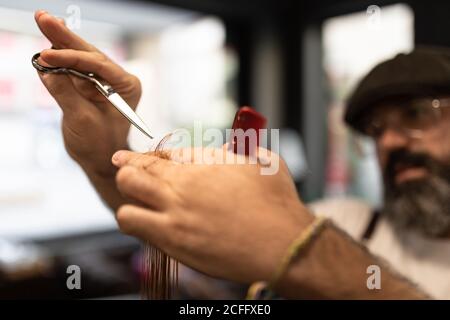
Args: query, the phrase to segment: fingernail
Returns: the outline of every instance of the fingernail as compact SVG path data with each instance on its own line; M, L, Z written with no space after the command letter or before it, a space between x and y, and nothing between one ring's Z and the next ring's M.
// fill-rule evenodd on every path
M112 160L113 164L120 164L121 155L123 154L123 151L120 150L120 151L115 152L113 156L112 155Z
M37 10L35 13L36 18L39 19L40 16L47 13L47 11L43 10Z

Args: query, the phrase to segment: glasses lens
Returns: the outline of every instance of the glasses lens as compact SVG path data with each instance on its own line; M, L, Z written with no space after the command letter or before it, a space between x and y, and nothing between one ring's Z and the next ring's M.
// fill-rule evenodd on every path
M436 102L439 103L439 100L427 99L419 99L417 100L413 100L401 109L401 113L399 117L399 125L407 130L425 130L431 127L437 123L439 114L439 110L436 106Z

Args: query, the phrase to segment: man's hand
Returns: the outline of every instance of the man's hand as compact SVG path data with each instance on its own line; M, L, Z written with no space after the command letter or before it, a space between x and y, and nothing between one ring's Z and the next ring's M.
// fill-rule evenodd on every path
M270 161L280 161L279 171L274 175L261 175L259 165L247 164L202 164L178 151L170 157L176 161L125 151L121 151L113 156L113 163L120 168L116 180L122 194L140 205L122 205L116 213L121 231L148 241L189 266L211 275L245 283L270 279L290 244L314 219L300 201L285 164L273 154L269 154ZM290 298L363 299L423 299L427 297L409 282L393 273L388 266L371 255L337 228L327 227L291 264L275 288L281 295ZM382 290L368 290L366 267L374 264L379 265L383 274ZM204 149L202 162L218 159L225 149Z
M119 151L113 158L113 163L120 168L116 179L118 188L124 196L135 200L143 205L123 205L117 212L118 223L122 231L148 241L188 265L214 276L222 277L242 282L269 279L290 243L307 224L311 223L312 217L298 199L296 190L285 164L274 154L270 155L272 161L280 161L280 170L274 175L261 175L259 164L197 164L189 163L189 158L179 154L172 154L172 159L184 159L183 163L159 158L155 156L139 154L127 151ZM225 149L204 149L203 159L204 163L213 157L217 159L226 153Z
M62 127L66 148L71 157L78 162L89 175L114 176L116 169L110 164L110 158L115 151L127 148L127 136L130 126L128 122L96 89L91 82L69 75L44 74L39 72L40 78L48 90L55 99L63 111L63 120ZM92 72L108 82L128 103L133 109L137 106L141 93L140 81L134 76L128 73L93 46L82 39L66 27L63 22L42 10L35 13L35 19L40 29L52 44L53 48L41 52L40 63L47 65L72 68L82 72Z

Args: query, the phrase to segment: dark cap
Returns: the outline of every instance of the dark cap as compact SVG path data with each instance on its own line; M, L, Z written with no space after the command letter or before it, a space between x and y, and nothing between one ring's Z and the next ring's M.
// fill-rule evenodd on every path
M446 94L450 94L450 50L442 47L419 47L407 54L399 54L392 59L386 61L379 64L375 67L362 79L349 99L345 115L345 122L353 128L361 132L363 131L363 116L373 109L380 102L401 97L414 98L412 97L432 96Z

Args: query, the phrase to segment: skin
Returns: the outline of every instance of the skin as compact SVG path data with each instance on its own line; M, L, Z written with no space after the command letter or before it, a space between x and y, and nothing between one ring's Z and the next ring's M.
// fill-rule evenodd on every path
M314 219L298 198L296 190L285 163L280 159L280 169L277 174L270 176L261 175L257 165L210 165L192 162L179 163L175 161L128 151L119 151L113 157L112 162L120 168L116 178L118 188L124 196L137 199L141 205L122 205L116 215L121 231L148 241L187 265L213 276L246 283L270 279L289 245ZM367 299L418 299L426 297L408 282L397 277L389 268L336 228L326 228L303 255L291 265L276 287L277 292L288 298ZM367 277L366 268L372 264L380 265L382 274L382 290L368 290L366 285ZM214 151L205 150L206 155ZM228 152L223 149L214 152Z
M442 115L440 121L430 128L423 132L421 138L412 138L394 129L393 126L388 127L375 141L377 150L377 154L380 166L384 170L386 167L388 158L390 153L398 149L404 148L412 153L426 153L434 159L444 163L450 163L450 144L446 143L442 143L442 141L450 141L450 106L445 106L441 108ZM427 175L427 171L422 168L410 168L405 170L401 170L397 175L395 180L397 184L413 179L418 179L423 178ZM380 105L378 109L384 109L384 113L388 113L390 105Z
M68 152L82 167L106 203L115 211L119 227L123 232L147 241L189 266L211 275L245 283L270 279L289 245L314 219L300 200L285 163L274 154L269 154L270 160L280 160L280 170L274 175L261 175L257 165L217 164L211 165L180 160L185 150L174 150L170 160L123 150L115 153L118 149L128 149L126 141L129 124L98 94L86 84L69 76L59 75L39 75L63 111L63 135ZM290 266L276 287L277 292L289 298L426 298L413 285L397 276L384 265L336 228L327 227ZM135 108L141 93L140 81L115 64L95 48L68 30L62 23L45 12L39 11L35 17L42 32L58 50L46 50L42 52L42 63L75 68L81 71L93 71L109 82ZM382 267L382 290L368 290L366 269L371 263ZM224 155L226 146L222 149L204 149L205 157Z
M81 166L102 197L111 208L116 209L125 201L118 192L114 184L114 177L117 170L110 162L112 154L119 149L128 149L127 138L129 123L94 87L91 83L71 75L55 75L38 73L41 80L63 111L62 130L66 149L71 157ZM72 32L59 20L44 11L36 11L35 20L42 32L57 50L50 49L42 51L39 63L46 65L73 68L80 71L93 72L109 83L128 103L132 108L136 108L141 95L141 86L138 78L128 73L93 46L82 39Z

